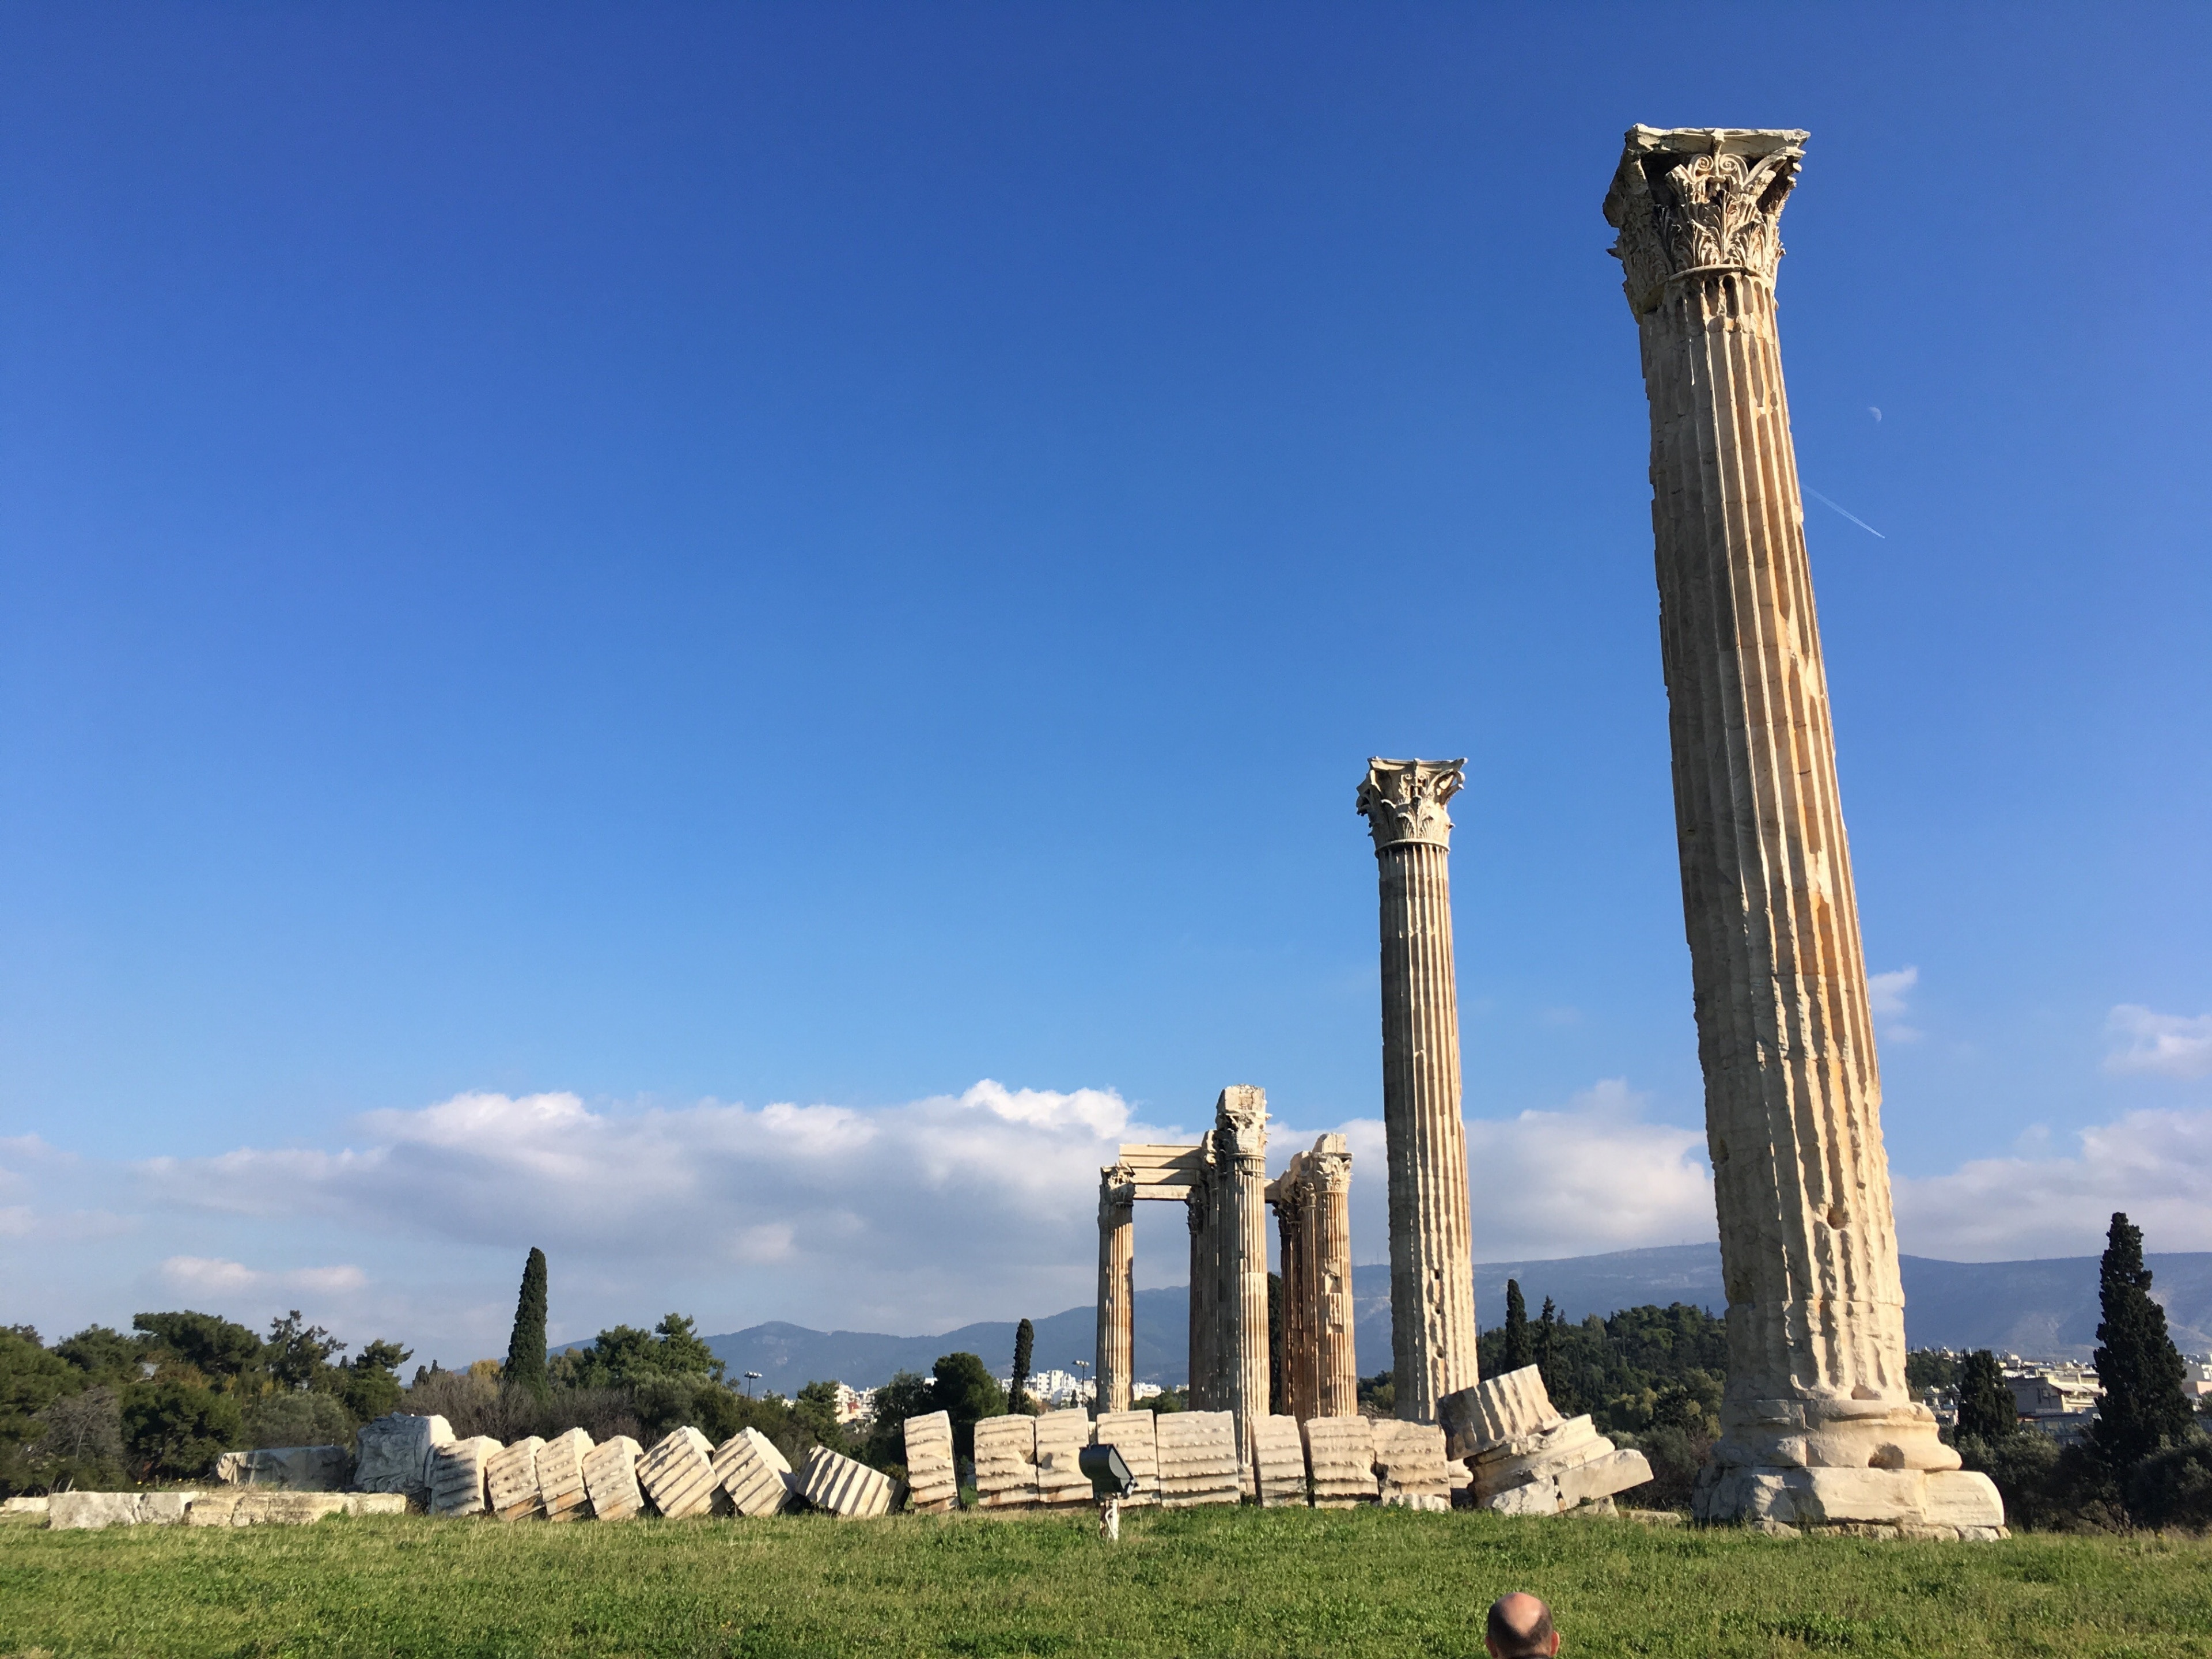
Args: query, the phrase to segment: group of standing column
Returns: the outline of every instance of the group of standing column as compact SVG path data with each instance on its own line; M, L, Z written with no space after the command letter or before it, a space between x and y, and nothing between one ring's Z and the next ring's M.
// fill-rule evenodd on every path
M1351 1159L1342 1134L1321 1135L1311 1151L1294 1154L1284 1173L1267 1189L1278 1219L1281 1286L1282 1412L1299 1420L1353 1415L1358 1410L1358 1375L1352 1324L1349 1200Z

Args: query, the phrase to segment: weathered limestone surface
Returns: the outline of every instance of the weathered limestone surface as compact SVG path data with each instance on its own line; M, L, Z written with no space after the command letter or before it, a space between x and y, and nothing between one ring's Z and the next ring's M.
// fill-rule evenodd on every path
M1382 1419L1374 1422L1374 1465L1382 1504L1442 1511L1449 1510L1451 1488L1443 1431L1434 1425Z
M1225 1394L1212 1402L1216 1409L1229 1409L1234 1419L1240 1458L1249 1461L1252 1425L1267 1413L1270 1382L1266 1188L1267 1112L1265 1091L1254 1085L1230 1085L1218 1097L1212 1146L1218 1175L1218 1373Z
M1000 1510L1033 1507L1038 1500L1036 1419L1024 1415L1009 1415L982 1419L976 1424L975 1442L976 1482L979 1508Z
M403 1494L348 1492L338 1494L343 1504L343 1513L349 1516L402 1515L408 1512L408 1501Z
M196 1527L241 1527L270 1524L310 1524L332 1516L365 1512L349 1504L349 1497L397 1505L388 1512L404 1512L405 1498L398 1494L347 1494L322 1492L295 1492L278 1489L234 1489L198 1496L185 1511L185 1524Z
M490 1458L502 1449L501 1443L486 1436L453 1441L436 1447L431 1455L428 1510L433 1516L459 1516L483 1513L486 1509L486 1474Z
M1563 1419L1551 1402L1538 1367L1528 1366L1483 1382L1439 1403L1448 1455L1464 1462L1472 1474L1472 1499L1477 1506L1511 1514L1551 1515L1604 1500L1653 1478L1642 1452L1620 1449L1595 1431L1589 1416Z
M1124 1508L1155 1505L1158 1498L1156 1425L1159 1416L1147 1409L1102 1413L1093 1426L1094 1444L1114 1446L1119 1451L1136 1485L1135 1493L1122 1500Z
M1378 862L1381 907L1382 1047L1396 1417L1433 1424L1438 1399L1478 1382L1471 1240L1448 871L1450 821L1445 805L1463 784L1464 762L1376 759L1358 792L1355 807L1369 822Z
M1048 1413L1035 1419L1035 1444L1038 1500L1042 1505L1088 1505L1093 1499L1091 1483L1079 1468L1079 1453L1091 1443L1092 1424L1087 1411L1078 1408Z
M844 1518L872 1518L889 1514L896 1498L896 1487L890 1476L818 1445L808 1457L801 1487L805 1501L815 1508Z
M328 1445L290 1448L270 1448L222 1453L216 1461L215 1477L222 1484L313 1492L337 1492L349 1484L354 1459L344 1447Z
M1267 1190L1277 1212L1280 1249L1285 1392L1287 1413L1294 1419L1352 1414L1357 1410L1357 1366L1352 1332L1348 1194L1352 1164L1343 1135L1331 1133L1319 1137L1311 1151L1294 1154L1285 1171Z
M1373 1424L1363 1415L1310 1419L1301 1425L1315 1504L1318 1507L1346 1507L1377 1501L1380 1489L1375 1470L1376 1453Z
M953 1437L949 1413L941 1411L908 1418L903 1426L910 1508L919 1512L946 1512L957 1507L959 1490Z
M185 1520L190 1504L202 1494L191 1492L138 1493L72 1492L51 1495L48 1506L48 1525L51 1529L102 1529L115 1525L180 1524Z
M544 1443L536 1453L535 1466L541 1509L547 1520L562 1521L580 1518L588 1513L588 1499L582 1464L595 1443L586 1431L574 1427Z
M792 1507L797 1499L796 1486L788 1462L774 1444L757 1429L746 1428L726 1441L714 1453L713 1464L715 1477L737 1514L750 1517L773 1516Z
M628 1436L616 1436L589 1449L582 1457L582 1468L592 1516L601 1521L628 1519L642 1512L645 1498L636 1477L636 1466L643 1452L637 1441Z
M1095 1372L1097 1403L1102 1411L1125 1411L1130 1407L1133 1358L1134 1264L1134 1170L1124 1163L1102 1169L1099 1208L1100 1247L1097 1310L1097 1334Z
M1719 1440L1694 1502L1704 1519L1763 1518L1767 1473L1837 1469L1887 1471L1893 1507L1925 1496L1920 1473L1955 1469L1959 1461L1906 1387L1901 1292L1873 1029L1779 350L1775 291L1779 217L1803 157L1803 131L1632 128L1605 205L1638 325L1652 422L1653 519L1680 854L1728 1310L1729 1368Z
M50 1512L48 1498L45 1495L25 1495L0 1500L0 1517L34 1516L47 1516Z
M657 1511L664 1516L678 1517L731 1510L730 1500L718 1482L714 1465L714 1446L697 1429L686 1425L676 1429L653 1447L638 1463L638 1480Z
M1539 1368L1528 1366L1485 1380L1476 1386L1456 1392L1438 1402L1438 1420L1447 1437L1447 1455L1455 1460L1468 1458L1503 1443L1539 1435L1560 1424L1561 1417L1551 1402Z
M1235 1414L1225 1411L1188 1411L1158 1415L1155 1428L1159 1502L1164 1508L1239 1502L1241 1468Z
M486 1468L486 1501L490 1512L503 1522L542 1517L545 1512L539 1488L537 1456L546 1443L541 1437L529 1436L510 1445L491 1457Z
M364 1492L399 1492L426 1506L428 1499L430 1457L436 1447L455 1440L450 1424L441 1416L394 1413L364 1425L357 1431L354 1485Z
M1256 1499L1263 1506L1306 1506L1310 1501L1304 1449L1298 1420L1291 1415L1266 1415L1255 1419L1254 1472Z

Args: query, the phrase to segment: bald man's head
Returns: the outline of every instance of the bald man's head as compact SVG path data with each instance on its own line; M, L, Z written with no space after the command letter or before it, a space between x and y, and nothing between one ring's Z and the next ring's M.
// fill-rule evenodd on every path
M1528 1593L1514 1592L1497 1599L1488 1611L1485 1643L1494 1659L1548 1659L1558 1653L1560 1640L1546 1603Z

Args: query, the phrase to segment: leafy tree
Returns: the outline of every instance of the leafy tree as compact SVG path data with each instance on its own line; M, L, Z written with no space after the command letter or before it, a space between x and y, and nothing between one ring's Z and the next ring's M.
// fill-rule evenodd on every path
M191 1367L215 1386L234 1390L261 1367L262 1343L250 1328L209 1314L185 1311L145 1313L134 1316L133 1328L149 1334L156 1347L174 1361Z
M1957 1370L1957 1437L1971 1437L1991 1443L2018 1431L2018 1414L2015 1399L1992 1352L1979 1349L1966 1355Z
M2167 1331L2165 1310L2148 1295L2153 1276L2143 1262L2142 1236L2122 1212L2113 1213L2100 1267L2100 1321L2094 1362L2103 1393L2087 1443L2115 1480L2123 1483L2137 1465L2161 1447L2180 1442L2191 1425L2191 1410L2182 1389L2186 1368Z
M88 1384L116 1387L140 1380L142 1363L148 1358L149 1341L143 1336L128 1336L104 1326L91 1326L55 1345L53 1352L83 1374Z
M335 1358L344 1351L347 1344L332 1340L325 1328L306 1326L300 1310L295 1309L271 1322L270 1334L263 1348L263 1364L281 1389L304 1390L327 1383Z
M1392 1417L1395 1413L1395 1380L1392 1370L1384 1369L1372 1376L1357 1379L1357 1403L1362 1413L1372 1417Z
M39 1480L51 1490L93 1489L120 1485L128 1478L124 1473L118 1395L113 1388L94 1385L75 1394L58 1397L37 1415L41 1434L29 1449L28 1464Z
M345 1367L339 1391L343 1401L358 1422L367 1422L398 1409L402 1391L398 1368L411 1357L411 1351L394 1343L378 1340L368 1342Z
M901 1370L875 1392L866 1437L859 1448L861 1460L878 1468L903 1470L906 1462L904 1426L908 1419L939 1410L931 1378L915 1372Z
M1189 1409L1188 1388L1163 1390L1136 1403L1139 1409L1149 1409L1156 1415L1182 1412Z
M1534 1363L1534 1350L1528 1330L1524 1296L1516 1279L1509 1279L1506 1284L1503 1354L1500 1362L1501 1370L1509 1372L1522 1369Z
M981 1418L1005 1415L1007 1412L1006 1396L981 1359L970 1352L958 1352L938 1358L933 1370L933 1395L938 1407L947 1411L952 1425L957 1456L972 1459L974 1455L974 1425Z
M840 1386L836 1381L818 1380L804 1384L790 1407L795 1421L818 1443L841 1453L847 1450L850 1439L840 1418Z
M221 1452L235 1448L242 1437L242 1416L238 1401L231 1395L174 1380L158 1380L133 1386L125 1392L120 1414L122 1437L126 1452L141 1480L188 1479L204 1474Z
M32 1419L57 1398L80 1389L85 1382L82 1373L42 1346L34 1327L0 1328L0 1442L16 1445L37 1435Z
M292 1447L311 1445L349 1444L358 1423L340 1396L321 1389L276 1391L246 1401L242 1407L241 1443L249 1447Z
M1955 1389L1959 1385L1961 1360L1958 1356L1933 1350L1911 1350L1907 1355L1907 1387L1916 1393L1932 1388L1939 1389Z
M600 1331L588 1348L567 1350L549 1367L553 1380L567 1387L623 1386L656 1376L690 1376L723 1381L726 1367L697 1335L691 1318L671 1312L650 1333L624 1324Z
M1545 1378L1554 1405L1564 1413L1589 1413L1601 1432L1642 1434L1670 1419L1688 1433L1703 1433L1708 1419L1715 1419L1726 1375L1725 1322L1687 1304L1625 1309L1602 1319L1594 1315L1577 1324L1547 1320L1535 1334L1540 1343L1548 1329L1552 1354ZM1481 1375L1494 1376L1504 1370L1505 1332L1502 1325L1481 1334L1479 1362Z
M1034 1340L1034 1328L1030 1320L1025 1317L1019 1321L1016 1330L1012 1374L1007 1391L1011 1409L1017 1413L1031 1409L1027 1386L1030 1373Z
M533 1247L527 1255L503 1375L507 1382L542 1398L549 1393L550 1385L547 1367L548 1261L542 1249Z

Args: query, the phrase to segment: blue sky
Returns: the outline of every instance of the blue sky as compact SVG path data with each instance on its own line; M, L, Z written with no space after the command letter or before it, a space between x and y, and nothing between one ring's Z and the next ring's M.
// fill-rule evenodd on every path
M1552 1255L1711 1236L1670 806L1635 337L1598 207L1628 123L1807 126L1811 159L1784 221L1783 338L1802 478L1854 516L1806 504L1869 966L1889 988L1881 1054L1905 1248L1963 1257L2078 1253L2128 1206L2161 1249L2212 1249L2212 354L2203 304L2212 198L2196 154L2212 26L2200 9L1712 8L1662 25L1645 8L0 6L0 1297L51 1333L184 1300L252 1319L305 1300L357 1340L377 1326L450 1359L495 1350L528 1245L554 1253L556 1326L693 1310L714 1330L769 1317L913 1331L1087 1300L1095 1154L1131 1124L1195 1130L1225 1082L1268 1088L1279 1145L1379 1113L1373 861L1351 796L1370 753L1469 756L1453 871L1479 1250ZM1146 1224L1146 1281L1179 1281L1172 1229Z

